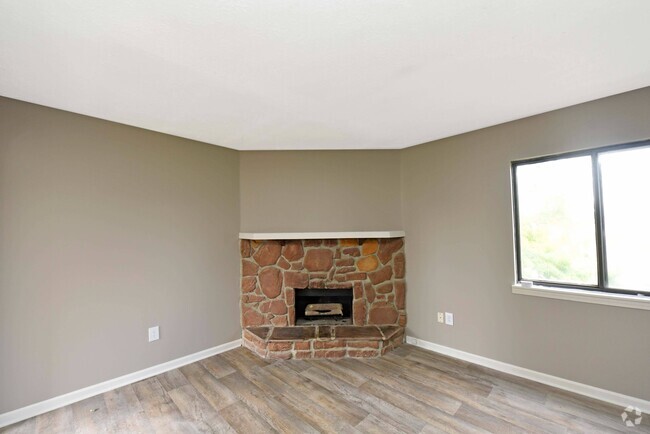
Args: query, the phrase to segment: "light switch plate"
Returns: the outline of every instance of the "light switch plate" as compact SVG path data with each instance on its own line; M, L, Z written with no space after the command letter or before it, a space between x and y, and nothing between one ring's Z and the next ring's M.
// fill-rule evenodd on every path
M445 312L445 324L454 326L454 317L453 313Z

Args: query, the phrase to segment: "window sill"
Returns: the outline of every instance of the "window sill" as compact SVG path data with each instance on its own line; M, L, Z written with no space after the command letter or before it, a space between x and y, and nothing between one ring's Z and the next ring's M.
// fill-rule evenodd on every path
M525 287L520 284L514 284L511 291L516 294L581 302L613 306L636 309L650 310L650 296L639 295L639 296L585 290L539 286Z

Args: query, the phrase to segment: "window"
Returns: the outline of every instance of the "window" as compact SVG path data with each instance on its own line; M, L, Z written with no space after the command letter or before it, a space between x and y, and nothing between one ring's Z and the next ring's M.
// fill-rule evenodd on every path
M650 141L646 141L514 162L512 166L513 192L518 281L531 281L534 285L576 288L627 294L650 294Z

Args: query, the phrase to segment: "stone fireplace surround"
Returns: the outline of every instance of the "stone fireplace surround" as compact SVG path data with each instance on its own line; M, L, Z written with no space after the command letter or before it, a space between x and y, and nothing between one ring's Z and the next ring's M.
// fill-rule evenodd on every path
M402 342L406 323L405 296L405 262L403 237L378 239L374 238L302 239L284 240L258 240L242 239L240 244L241 258L241 317L244 346L265 358L362 357L379 356ZM314 288L332 289L351 288L353 293L352 326L316 326L302 325L296 328L295 289Z

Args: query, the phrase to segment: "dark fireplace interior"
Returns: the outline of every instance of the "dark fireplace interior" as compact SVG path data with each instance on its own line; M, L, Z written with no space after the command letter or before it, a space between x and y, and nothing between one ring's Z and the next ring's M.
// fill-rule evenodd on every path
M353 294L352 288L332 289L326 289L307 288L303 289L295 289L295 311L296 325L342 324L347 325L352 325L352 316Z

